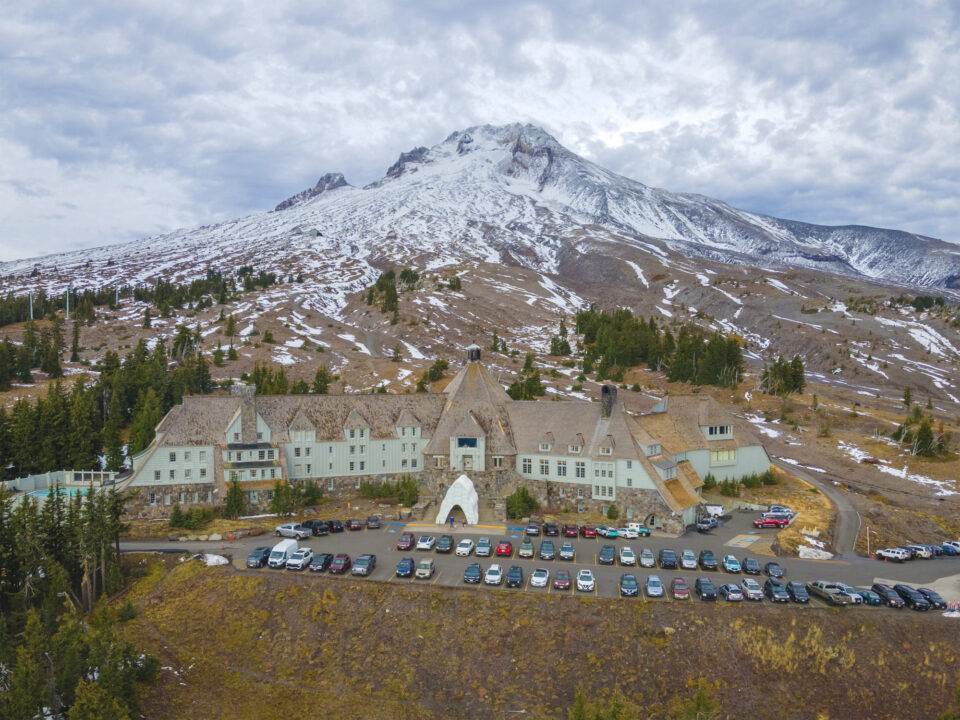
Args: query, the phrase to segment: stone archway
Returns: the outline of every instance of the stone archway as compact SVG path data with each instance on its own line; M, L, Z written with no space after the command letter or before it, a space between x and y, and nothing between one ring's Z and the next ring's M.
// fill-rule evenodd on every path
M439 525L445 524L454 507L460 507L463 511L468 525L474 525L478 523L479 515L479 502L478 495L471 480L464 473L455 480L447 491L441 504L435 522Z

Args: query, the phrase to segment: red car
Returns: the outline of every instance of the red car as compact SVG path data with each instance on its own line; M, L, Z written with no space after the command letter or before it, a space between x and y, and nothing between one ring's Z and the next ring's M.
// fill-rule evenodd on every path
M396 546L397 550L408 551L406 550L411 550L415 542L413 533L409 532L403 532L399 538Z
M788 520L769 517L762 517L755 520L753 524L758 528L781 528L785 527L789 524Z
M553 588L559 590L571 590L571 580L569 572L565 570L559 570L556 574L553 583Z
M577 525L564 525L563 531L564 537L569 537L577 538L579 533Z
M497 546L494 553L498 556L511 556L513 551L512 543L508 541L501 541Z
M349 519L346 524L349 531L354 531L363 530L363 525L360 520L356 519Z
M346 554L337 554L334 558L329 568L329 572L333 574L344 574L349 570L352 564L350 556Z
M581 527L580 528L580 535L585 538L597 538L597 531L595 527L591 525L586 525Z

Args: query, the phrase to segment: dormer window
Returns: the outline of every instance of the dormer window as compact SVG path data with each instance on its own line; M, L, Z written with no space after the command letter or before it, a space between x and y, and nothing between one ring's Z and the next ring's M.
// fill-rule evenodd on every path
M600 454L603 455L612 455L612 448L610 447L601 447L600 450Z
M539 451L542 452L549 452L551 448L551 447L550 443L543 442L539 444Z
M572 454L577 454L581 453L582 449L582 445L572 445L568 446L568 451Z
M708 437L732 435L732 426L726 425L722 425L718 426L708 426Z

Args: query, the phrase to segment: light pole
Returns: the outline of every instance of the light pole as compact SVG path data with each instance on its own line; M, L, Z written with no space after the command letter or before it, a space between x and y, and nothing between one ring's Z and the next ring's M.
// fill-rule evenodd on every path
M870 547L870 533L878 534L867 526L866 530L867 548L867 556L869 557L871 556Z

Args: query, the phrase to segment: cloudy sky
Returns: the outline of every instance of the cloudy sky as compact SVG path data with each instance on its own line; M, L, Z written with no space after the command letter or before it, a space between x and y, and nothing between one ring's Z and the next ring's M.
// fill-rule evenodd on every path
M355 186L378 179L402 150L437 143L453 130L481 123L533 122L542 125L573 151L649 185L713 196L752 211L826 224L856 223L893 227L960 242L960 6L952 2L648 2L335 2L130 0L69 2L7 3L0 24L0 260L117 242L268 209L329 171L342 171Z

